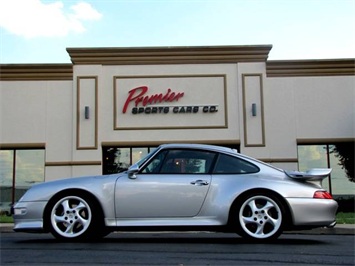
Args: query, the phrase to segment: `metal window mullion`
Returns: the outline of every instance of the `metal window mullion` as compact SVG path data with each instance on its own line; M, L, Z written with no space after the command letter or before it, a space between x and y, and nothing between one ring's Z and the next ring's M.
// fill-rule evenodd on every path
M330 161L330 157L329 144L326 145L327 157L327 167L330 168L331 168ZM329 174L328 179L329 188L329 192L332 194L332 187L331 178L331 174Z
M12 197L11 201L13 205L15 201L15 192L16 176L16 151L14 148L13 153L13 163L12 180Z

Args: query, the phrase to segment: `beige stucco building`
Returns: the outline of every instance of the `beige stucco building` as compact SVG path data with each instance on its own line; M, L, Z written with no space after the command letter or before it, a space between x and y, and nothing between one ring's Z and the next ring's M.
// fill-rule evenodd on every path
M17 196L15 187L26 187L33 183L74 176L104 174L108 164L130 164L158 145L169 142L187 142L215 144L238 148L241 152L286 169L300 169L312 161L316 167L324 167L336 165L329 156L311 161L316 157L326 154L332 144L355 141L355 74L354 59L267 61L272 45L251 46L120 48L67 48L73 64L12 64L0 65L0 174L3 197L9 197L4 188L12 187L13 201ZM346 185L333 188L333 194L351 194L355 187L343 177L331 177ZM112 148L117 152L114 159L109 158Z

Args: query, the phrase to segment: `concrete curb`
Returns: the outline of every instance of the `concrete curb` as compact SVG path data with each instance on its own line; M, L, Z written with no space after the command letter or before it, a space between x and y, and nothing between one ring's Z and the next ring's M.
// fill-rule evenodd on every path
M287 231L283 233L285 234L306 234L313 235L311 234L324 235L355 235L355 224L339 224L332 228L318 228L309 230L299 231ZM8 223L0 223L0 233L10 233L14 232L13 229L14 224Z
M14 232L13 230L14 224L10 223L0 223L0 233L5 233Z
M311 234L322 235L355 235L355 224L339 224L332 228L328 228L326 227L313 229L309 230L297 231L289 231L283 233L285 234L306 234L313 235Z

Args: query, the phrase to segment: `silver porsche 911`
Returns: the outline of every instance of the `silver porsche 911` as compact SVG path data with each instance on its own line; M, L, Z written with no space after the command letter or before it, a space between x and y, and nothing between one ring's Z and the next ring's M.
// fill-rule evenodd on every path
M322 180L330 174L331 169L313 169L307 172L290 172L281 170L257 160L243 155L232 149L218 146L193 144L163 144L125 172L110 175L72 178L38 184L29 189L14 207L13 212L15 224L14 231L21 232L50 232L58 239L86 239L103 237L113 231L168 230L179 230L188 231L193 230L234 232L243 237L256 240L266 240L276 238L284 231L329 226L334 225L336 212L338 205L321 185Z

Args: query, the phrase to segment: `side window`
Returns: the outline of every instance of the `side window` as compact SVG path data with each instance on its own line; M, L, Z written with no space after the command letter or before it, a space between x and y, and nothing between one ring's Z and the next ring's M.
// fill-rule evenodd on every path
M167 152L165 149L157 154L141 172L141 173L146 174L155 174L159 173L162 165L166 156Z
M175 150L164 151L156 156L142 171L142 173L178 174L206 174L210 172L210 169L216 154L212 152L186 149L186 150L175 149Z
M231 156L223 154L220 154L214 170L213 173L216 174L242 174L255 173L259 171L258 167L244 160Z

